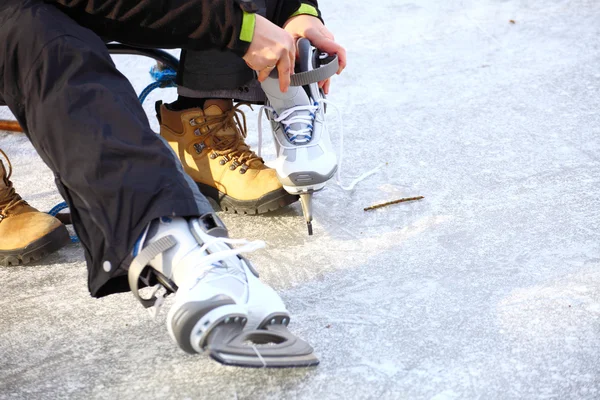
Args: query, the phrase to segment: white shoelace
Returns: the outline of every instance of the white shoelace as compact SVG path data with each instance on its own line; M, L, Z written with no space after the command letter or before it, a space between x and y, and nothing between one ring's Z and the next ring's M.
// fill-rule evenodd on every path
M212 268L207 269L206 268L212 266L218 268L222 268L221 262L232 256L237 256L242 253L252 252L265 247L266 243L261 240L251 241L244 239L232 239L221 237L215 237L207 241L200 247L200 252L207 251L210 246L219 243L230 245L242 245L242 246L219 251L203 256L199 261L197 267L200 269L206 269L204 273L198 275L194 282L189 283L190 288L195 286L201 280L206 277L209 272L213 270ZM148 310L152 318L156 318L165 300L165 296L157 296L157 300L153 307L150 307ZM163 286L157 283L154 287L150 297L154 296ZM240 276L231 273L219 274L219 279L226 275L234 278L240 280ZM241 274L245 274L240 265L240 270ZM229 268L225 261L226 268Z
M274 121L280 123L284 126L284 132L288 138L289 141L295 145L299 145L310 142L312 138L313 123L317 112L319 108L319 104L317 101L314 105L296 106L283 111L281 115L278 115L272 107L266 106L262 107L272 112L275 116ZM299 130L291 129L292 124L299 123L308 126ZM297 113L301 111L305 111L309 112L309 115L301 115Z
M309 143L312 138L312 130L315 117L320 108L324 103L334 108L339 122L339 153L338 168L336 174L336 182L344 191L352 191L356 185L371 175L375 174L383 165L377 167L360 175L356 178L347 186L343 185L341 177L343 158L343 144L344 134L341 113L338 107L333 103L325 99L320 99L315 102L313 106L296 106L288 109L278 115L273 107L264 105L260 108L258 116L258 156L261 157L262 145L262 118L264 110L268 110L275 116L274 121L280 123L284 126L284 131L291 143L299 145ZM294 123L301 123L309 125L305 128L300 130L294 130L290 129L290 125ZM288 117L298 111L310 111L311 115L303 115ZM302 136L302 142L297 141Z
M249 241L245 239L232 239L221 237L214 237L203 244L200 248L200 252L205 252L212 246L216 244L237 245L243 245L235 248L228 246L228 250L219 250L205 255L199 260L196 268L201 270L204 269L204 273L198 274L192 286L195 286L199 281L204 279L211 272L215 272L214 268L206 268L209 267L214 267L219 269L219 271L223 271L223 267L225 267L225 273L222 272L218 274L218 278L229 276L245 282L245 272L242 268L240 259L240 264L231 269L227 259L231 257L236 257L242 253L252 252L266 246L265 242L260 240L253 241Z
M250 241L245 239L231 239L223 237L215 237L203 244L200 249L201 252L207 251L210 246L219 243L230 245L242 245L241 247L231 248L227 250L223 250L208 254L209 255L203 257L200 267L211 265L224 260L232 256L236 256L242 253L252 252L262 248L266 247L266 243L261 240Z

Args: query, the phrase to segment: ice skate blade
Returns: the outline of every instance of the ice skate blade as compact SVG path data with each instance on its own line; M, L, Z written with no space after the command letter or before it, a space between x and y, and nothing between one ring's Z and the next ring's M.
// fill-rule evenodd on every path
M318 365L319 361L313 353L313 348L307 343L294 335L283 325L270 325L263 329L247 331L240 334L224 325L214 328L209 337L207 350L213 359L225 365L254 368L288 368L309 367Z
M313 221L312 212L312 193L302 193L300 195L302 208L305 219L307 224L308 234L310 236L314 235L313 234L312 219Z
M312 221L307 221L307 225L308 235L311 236L313 235L313 230Z

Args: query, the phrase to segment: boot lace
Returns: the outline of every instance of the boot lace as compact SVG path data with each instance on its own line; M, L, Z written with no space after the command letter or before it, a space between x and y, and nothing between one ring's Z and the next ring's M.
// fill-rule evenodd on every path
M7 187L0 192L0 222L7 217L9 211L17 206L21 204L27 204L16 192L10 179L12 172L12 165L8 157L5 152L0 149L0 154L6 159L8 167L8 173L3 166L3 176L1 177Z
M202 132L203 127L207 129L207 133L211 138L210 147L213 149L209 156L212 160L221 157L220 164L224 165L231 160L230 170L234 170L241 166L240 173L245 173L253 161L263 162L262 158L255 154L245 142L244 140L247 136L247 126L245 114L239 107L246 105L253 109L248 103L239 103L231 109L220 115L211 115L194 118L190 122L193 126L197 126L199 132ZM203 143L198 142L194 146L199 154L204 148ZM236 133L232 134L218 134L219 132L230 128Z

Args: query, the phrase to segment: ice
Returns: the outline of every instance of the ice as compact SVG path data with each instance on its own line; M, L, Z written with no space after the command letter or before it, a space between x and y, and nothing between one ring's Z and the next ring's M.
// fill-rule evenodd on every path
M321 4L328 26L348 49L349 67L334 81L329 99L341 109L342 121L331 112L331 131L341 122L345 131L344 183L381 164L383 168L347 192L333 183L314 197L315 235L308 238L299 203L270 216L251 217L222 214L232 236L266 240L269 247L251 256L263 278L280 292L293 315L290 329L314 345L322 365L310 370L248 370L223 367L202 356L188 356L171 344L164 325L165 313L152 321L130 293L95 300L88 296L83 250L75 244L33 266L0 269L2 287L0 337L0 398L53 398L367 399L598 399L599 391L600 323L600 200L599 28L600 8L590 0L403 1L399 0L326 2ZM16 189L35 206L47 211L60 200L51 175L23 134L0 133L1 147L12 157ZM116 63L131 78L138 93L149 81L150 60L119 56ZM172 101L176 93L171 89L153 93L144 104L155 131L154 100ZM425 199L365 212L364 207L404 197L423 195ZM248 112L251 146L257 146L257 110ZM274 156L272 142L265 142L265 157ZM11 116L6 108L0 108L0 119Z

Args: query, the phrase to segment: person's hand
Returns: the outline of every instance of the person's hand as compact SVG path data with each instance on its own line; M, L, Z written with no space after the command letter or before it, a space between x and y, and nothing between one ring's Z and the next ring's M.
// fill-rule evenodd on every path
M339 68L336 74L340 74L346 66L346 50L339 44L335 41L334 36L317 17L302 14L291 18L284 25L284 29L291 34L295 41L301 37L308 39L314 47L329 54L337 54L339 62ZM330 82L330 78L319 83L319 87L323 88L325 94L329 94Z
M253 39L248 50L243 58L249 67L258 72L258 81L262 82L267 78L275 67L278 71L281 92L286 92L290 83L290 76L294 70L296 51L295 42L292 35L260 15L256 15L256 21Z

